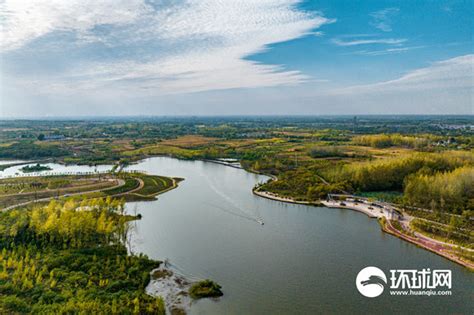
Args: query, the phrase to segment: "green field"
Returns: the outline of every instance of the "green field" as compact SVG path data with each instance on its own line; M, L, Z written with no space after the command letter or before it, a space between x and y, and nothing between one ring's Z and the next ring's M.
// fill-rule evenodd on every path
M139 185L139 181L136 179L132 177L127 177L123 180L125 180L125 184L122 186L104 191L105 194L111 196L125 193L137 188Z
M170 178L161 176L151 175L145 175L140 177L145 184L143 188L135 192L135 194L150 196L158 194L163 191L173 187L173 180Z
M66 196L74 195L81 198L95 198L105 196L124 196L128 201L139 200L141 199L146 200L154 199L156 195L175 187L175 183L173 179L168 177L135 173L128 173L124 172L117 175L109 174L100 179L93 176L57 176L35 177L20 177L4 179L0 179L0 208L3 208L24 203L47 198L58 198ZM115 187L119 180L125 181L124 185ZM140 180L144 185L139 190Z

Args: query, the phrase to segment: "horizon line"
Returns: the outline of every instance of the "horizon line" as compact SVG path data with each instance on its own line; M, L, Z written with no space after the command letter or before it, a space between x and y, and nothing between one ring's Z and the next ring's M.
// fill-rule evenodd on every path
M22 116L0 117L0 121L27 120L74 120L111 119L135 119L139 118L143 119L166 118L286 118L303 118L346 117L467 117L474 117L474 114L202 114L188 115L175 114L173 115L82 115L60 116Z

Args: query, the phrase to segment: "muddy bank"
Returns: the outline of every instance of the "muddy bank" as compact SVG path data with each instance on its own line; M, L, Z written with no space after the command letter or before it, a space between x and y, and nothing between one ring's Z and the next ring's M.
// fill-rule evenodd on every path
M168 314L185 314L189 311L192 301L188 293L191 286L192 282L170 268L166 267L164 263L159 266L159 268L155 269L151 272L151 278L150 282L146 288L146 292L150 295L155 296L159 296L163 298Z

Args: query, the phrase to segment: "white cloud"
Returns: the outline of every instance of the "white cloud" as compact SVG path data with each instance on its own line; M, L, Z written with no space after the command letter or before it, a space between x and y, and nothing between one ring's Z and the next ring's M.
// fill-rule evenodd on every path
M5 0L0 3L0 21L2 39L0 43L1 50L10 50L18 48L33 40L55 31L69 31L76 32L79 36L85 35L89 32L97 25L124 25L137 21L139 17L147 13L149 10L142 0L103 0L99 1L89 0Z
M362 50L351 53L349 54L361 55L370 56L374 56L385 55L402 53L407 52L412 50L424 48L426 46L410 46L410 47L390 48L385 49L381 50L371 50L373 51L367 50Z
M115 88L115 94L97 92L93 93L85 93L79 97L71 97L67 95L58 95L52 100L49 95L33 97L25 93L17 94L13 102L2 102L0 108L0 116L31 116L116 115L207 115L250 114L260 115L271 114L310 114L314 115L337 114L347 115L388 114L445 114L470 115L474 114L474 55L466 55L434 63L426 67L412 71L396 79L372 84L368 84L336 89L333 82L306 83L297 87L273 87L261 89L241 90L219 90L200 93L167 95L156 97L143 93L141 97L127 98L127 89ZM5 88L0 94L7 95ZM94 76L93 70L87 75ZM96 74L101 74L104 70L99 70Z
M398 14L399 10L400 9L396 8L391 7L393 8L388 8L371 13L370 16L374 19L371 23L371 25L385 32L389 32L393 30L391 26L392 22L392 17Z
M321 31L317 31L313 32L310 34L316 37L321 37L325 35L325 33Z
M346 40L336 39L338 38L332 40L333 43L339 46L354 46L358 45L377 44L381 44L398 45L403 43L407 41L407 39L395 39L391 38L385 39L364 39Z
M147 92L154 95L192 92L219 89L297 84L306 80L306 76L297 71L288 71L277 65L265 65L244 59L250 55L264 51L271 44L291 40L305 35L325 24L335 22L318 14L301 11L296 8L297 0L285 0L233 1L219 0L203 1L197 0L164 2L149 0L6 0L0 4L1 50L13 53L26 49L37 39L48 38L60 47L71 44L71 38L61 39L54 36L61 32L74 35L72 45L93 45L99 50L108 47L131 51L128 56L112 60L92 61L86 57L70 60L66 72L52 75L45 68L42 77L16 77L16 81L36 88L47 93L71 93L78 90L109 92L114 93L118 90ZM145 50L152 45L158 45L157 50ZM143 50L147 54L139 54Z
M397 79L371 84L354 86L335 90L331 93L336 95L359 94L379 94L396 92L397 93L414 91L418 92L442 90L446 92L458 89L467 89L471 90L471 94L474 93L474 55L470 54L442 61L436 62L427 67L418 69L410 72Z

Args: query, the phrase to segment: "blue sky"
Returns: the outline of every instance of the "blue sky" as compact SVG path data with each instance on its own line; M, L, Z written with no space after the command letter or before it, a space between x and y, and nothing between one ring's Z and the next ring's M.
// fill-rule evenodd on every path
M0 115L4 117L34 116L119 115L317 114L474 114L473 1L293 1L279 0L239 1L221 0L198 1L118 0L2 0L0 4Z
M473 53L473 1L361 1L339 0L337 1L305 1L298 5L301 9L319 11L329 18L336 18L336 22L320 28L324 36L307 36L287 42L274 45L269 52L251 57L251 59L269 63L285 64L292 69L301 69L308 73L341 83L365 83L391 79L401 76L409 70L427 66L433 62ZM403 43L390 45L381 43L341 46L335 45L334 41L346 42L366 39L404 41ZM373 17L379 11L379 19ZM384 21L380 18L383 14L386 17ZM398 49L390 53L390 49Z

